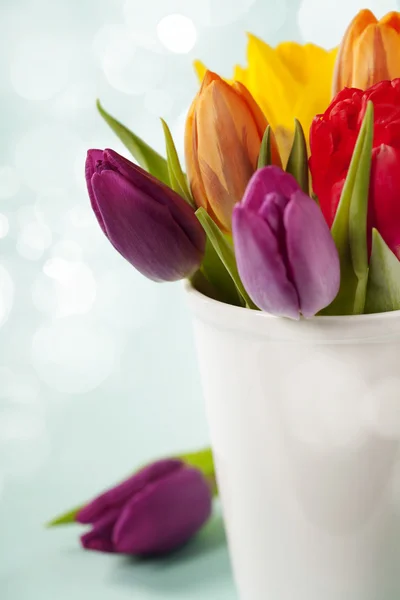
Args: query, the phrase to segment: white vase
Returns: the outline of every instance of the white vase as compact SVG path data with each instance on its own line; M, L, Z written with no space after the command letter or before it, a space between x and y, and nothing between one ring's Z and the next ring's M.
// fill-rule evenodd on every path
M400 311L376 315L322 317L296 322L220 303L210 299L188 286L187 291L193 318L196 344L232 564L241 600L399 600L400 591Z

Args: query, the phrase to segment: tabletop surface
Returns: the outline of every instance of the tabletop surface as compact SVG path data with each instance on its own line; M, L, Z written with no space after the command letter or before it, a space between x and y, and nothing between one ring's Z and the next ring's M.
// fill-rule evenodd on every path
M79 536L85 529L77 525L48 529L44 525L50 518L95 495L133 469L138 461L130 461L127 451L130 445L134 456L143 456L143 448L147 446L138 438L135 443L123 434L125 419L121 418L121 430L110 430L104 450L97 444L95 432L90 444L79 439L80 424L69 422L65 414L54 437L64 438L60 443L63 449L44 454L36 465L30 462L35 456L35 446L29 445L30 452L18 455L16 444L13 449L14 467L20 466L19 477L5 479L0 499L0 600L110 600L122 600L130 598L137 600L186 599L236 600L220 511L217 503L214 515L202 532L185 547L166 558L154 560L140 560L129 557L85 551L79 546ZM108 404L102 400L97 409L96 430L106 434L109 423ZM163 447L168 440L148 442L156 456L164 453ZM80 417L83 427L89 427L90 415L83 400ZM144 407L142 412L137 411L137 422L141 422L147 412ZM111 451L120 434L120 451L118 445ZM121 405L121 416L126 412Z
M193 600L209 598L213 600L236 600L236 595L233 586L223 531L218 517L210 526L212 531L206 532L175 555L156 561L140 561L127 557L85 552L78 547L76 528L50 531L42 530L37 525L34 535L26 540L18 535L1 556L0 597L4 600L26 600L30 599L53 600L75 599L80 600L94 599L99 600L107 599L120 600L131 598L138 600L178 599Z

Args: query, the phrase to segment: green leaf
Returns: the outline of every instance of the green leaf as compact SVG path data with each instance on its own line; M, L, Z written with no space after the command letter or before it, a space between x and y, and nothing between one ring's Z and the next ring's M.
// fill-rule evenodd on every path
M340 260L341 280L339 293L331 305L320 313L327 315L362 314L364 311L368 277L367 223L368 199L373 137L373 104L369 102L357 141L333 225L332 234L338 250Z
M212 452L210 448L206 448L195 452L181 454L175 457L180 459L187 464L200 470L213 486L213 493L214 495L218 494L215 482L215 470ZM77 515L87 503L85 503L51 520L46 526L49 528L66 525L70 525L76 522ZM139 472L146 464L135 471L135 473Z
M192 453L184 454L179 456L185 463L200 470L207 479L209 480L213 487L213 495L217 495L218 491L215 478L216 476L215 472L215 468L213 456L211 448L207 448L200 451Z
M100 114L106 122L126 147L142 168L167 185L170 186L169 174L167 161L140 138L106 112L102 106L99 100L97 100L97 108Z
M194 208L195 204L190 192L187 181L186 176L182 170L176 148L169 128L166 122L162 118L161 121L165 138L166 146L168 169L171 188L181 196Z
M260 150L258 161L258 169L268 166L272 164L271 140L271 128L269 124L264 133L261 145Z
M377 230L373 228L372 235L372 251L370 261L365 308L365 313L369 314L374 313L388 312L400 309L400 263L397 257L389 248Z
M75 508L60 516L55 518L48 523L46 527L50 528L65 525L69 525L76 522L77 515L83 507L84 505Z
M248 295L241 281L237 268L233 246L228 240L205 210L205 209L201 207L195 212L216 252L229 273L237 289L245 304L248 308L257 308Z
M219 256L209 238L207 236L205 253L202 264L201 270L207 280L211 285L214 291L213 295L214 299L218 300L225 303L240 306L242 305L241 298L235 285L228 271ZM201 291L196 281L193 281L194 286ZM209 296L206 290L204 293Z
M308 195L309 193L309 176L308 161L307 144L302 127L299 121L295 118L295 130L293 143L286 167L286 171L294 176L303 191Z

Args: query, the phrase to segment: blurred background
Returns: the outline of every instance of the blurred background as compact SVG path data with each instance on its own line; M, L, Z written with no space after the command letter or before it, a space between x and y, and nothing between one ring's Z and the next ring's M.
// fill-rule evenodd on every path
M0 596L12 600L32 598L32 590L41 589L40 600L54 597L56 587L45 587L31 561L33 553L57 556L60 540L41 526L50 516L86 499L151 458L208 444L208 436L188 314L181 285L156 285L142 278L114 251L101 232L90 209L85 188L84 161L88 147L109 147L128 155L94 109L98 97L106 109L161 152L165 151L159 116L167 120L182 156L185 116L198 85L191 62L197 57L222 75L230 77L234 63L245 63L246 30L274 45L283 40L312 41L328 48L337 45L349 20L363 7L371 8L378 16L400 7L394 0L140 0L2 0L0 8L0 100L1 104L0 189ZM22 565L31 565L22 583L17 576ZM68 539L68 547L77 548L76 529Z

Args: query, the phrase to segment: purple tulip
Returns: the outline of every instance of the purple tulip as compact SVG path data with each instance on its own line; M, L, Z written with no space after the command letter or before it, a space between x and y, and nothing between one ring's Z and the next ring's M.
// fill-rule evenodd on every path
M138 555L153 555L166 553L178 548L187 542L205 523L211 515L212 505L211 487L200 470L190 467L178 459L168 459L156 462L143 469L121 484L104 493L79 511L76 520L81 524L92 524L92 530L81 537L81 541L84 548L93 550Z
M258 308L275 315L299 320L300 314L309 318L331 303L338 293L340 282L340 269L338 253L329 229L317 204L301 190L295 179L274 165L256 171L249 184L242 201L235 206L233 216L233 234L239 274L247 291Z
M112 150L88 150L85 170L88 190L93 210L104 233L120 254L145 276L156 281L174 281L188 277L194 273L201 264L205 248L205 234L191 207L179 195L142 169Z

